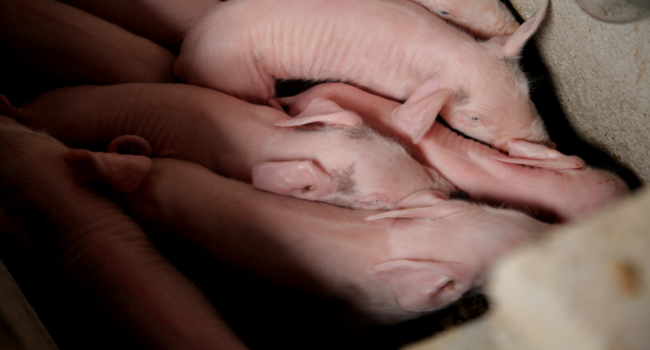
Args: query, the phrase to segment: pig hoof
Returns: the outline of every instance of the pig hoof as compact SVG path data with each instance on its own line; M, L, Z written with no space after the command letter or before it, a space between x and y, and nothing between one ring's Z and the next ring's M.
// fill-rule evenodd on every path
M152 153L152 149L148 141L141 137L136 135L122 135L112 140L108 147L107 151L110 153L126 154L135 155L150 156Z

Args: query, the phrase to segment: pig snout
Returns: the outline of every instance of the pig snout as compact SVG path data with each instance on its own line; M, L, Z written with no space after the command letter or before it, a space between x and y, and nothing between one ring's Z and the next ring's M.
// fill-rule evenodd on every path
M566 191L568 196L574 198L559 209L561 220L580 218L586 217L616 202L629 194L629 188L623 180L614 174L589 167L581 170L572 170L564 172L566 176L572 177L573 181L573 188Z

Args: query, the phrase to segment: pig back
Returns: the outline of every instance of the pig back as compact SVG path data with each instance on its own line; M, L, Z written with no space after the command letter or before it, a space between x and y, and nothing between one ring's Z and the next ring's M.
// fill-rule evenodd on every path
M440 66L437 62L450 54L460 41L472 41L467 35L452 27L417 4L404 0L352 0L270 0L266 1L240 0L226 2L216 6L196 24L184 40L174 71L184 82L210 87L252 102L263 103L275 94L275 79L342 80L362 86L381 94L403 101L418 84L435 73Z

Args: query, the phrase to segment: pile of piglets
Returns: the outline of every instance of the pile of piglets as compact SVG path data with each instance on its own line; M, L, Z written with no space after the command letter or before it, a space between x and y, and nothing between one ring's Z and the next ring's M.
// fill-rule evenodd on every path
M328 204L308 204L314 212L302 215L320 223L323 231L372 229L378 233L355 241L355 235L319 235L319 244L302 244L292 248L299 263L332 294L383 323L394 323L445 307L483 284L487 267L505 252L535 240L554 224L582 218L628 193L627 185L615 175L590 167L579 158L557 152L529 95L528 83L518 63L518 54L544 20L549 0L543 0L537 13L520 26L499 0L229 0L211 7L187 29L172 72L186 84L133 83L101 86L71 86L50 91L17 109L3 96L0 110L26 126L43 130L71 147L107 147L108 151L191 161L223 176L250 183L260 190L338 206L336 213L353 216L355 225L344 225L334 217L323 218L316 212ZM240 261L223 252L225 242L201 225L192 226L169 215L162 218L153 212L136 208L131 211L142 222L162 221L182 235L204 236L197 243L228 263ZM323 83L292 97L276 97L276 81L305 80ZM301 233L319 228L302 219L276 238L279 243L300 242ZM269 257L258 257L260 265L249 269L272 280L274 273L261 267ZM116 189L135 193L127 196L136 204L141 173L132 187ZM239 109L228 112L221 111L226 103ZM185 200L179 193L177 206Z

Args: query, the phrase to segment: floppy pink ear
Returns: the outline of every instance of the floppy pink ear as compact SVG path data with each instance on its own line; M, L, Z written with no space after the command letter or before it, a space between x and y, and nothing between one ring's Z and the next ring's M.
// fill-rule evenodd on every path
M345 110L334 102L324 98L314 98L302 113L293 118L288 117L274 122L274 126L287 127L292 127L316 123L322 123L330 125L335 125L355 127L360 125L364 122L356 113Z
M152 162L150 158L144 156L134 155L125 155L110 153L93 152L85 150L71 150L64 154L64 159L75 171L80 178L85 181L90 182L102 179L119 191L128 193L135 191L151 167Z
M283 162L265 162L254 166L252 177L253 185L255 188L283 195L289 195L303 199L314 200L318 200L332 191L334 184L331 176L311 161L285 161Z
M528 40L529 40L539 27L546 14L548 6L549 0L543 0L542 5L532 17L521 25L512 35L496 37L490 40L490 41L502 44L502 54L504 57L515 58L519 53Z
M367 217L365 220L369 221L386 218L424 218L435 219L447 216L467 209L468 204L461 201L450 200L442 193L432 190L424 190L415 193L405 198L397 205L395 209Z
M456 300L465 291L456 288L453 272L443 263L419 260L394 260L381 263L374 268L372 272L375 278L389 287L399 305L406 310L417 312L431 311L445 306Z
M122 135L114 138L108 146L107 151L110 153L115 153L137 155L142 155L148 157L152 154L152 149L148 141L140 136L134 135Z
M563 170L576 170L583 169L587 166L582 159L576 156L568 156L561 153L544 145L521 140L517 140L508 142L509 156L502 155L494 156L494 159L507 163L518 164L558 171Z
M437 79L431 78L421 83L414 91L404 104L393 111L392 120L395 127L404 132L411 137L413 143L417 144L429 130L435 121L438 114L445 104L451 100L454 94L452 90L439 88Z

